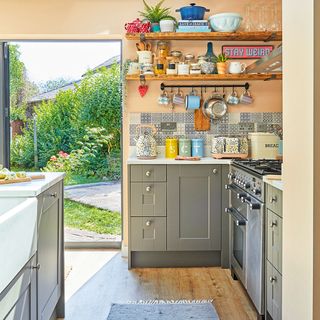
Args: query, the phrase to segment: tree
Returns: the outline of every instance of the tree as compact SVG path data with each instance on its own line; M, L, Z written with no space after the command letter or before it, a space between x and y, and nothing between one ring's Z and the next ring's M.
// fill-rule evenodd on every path
M62 77L47 81L45 82L40 82L38 85L40 93L43 93L48 92L53 90L58 89L66 85L71 83L73 81L70 79L66 79Z

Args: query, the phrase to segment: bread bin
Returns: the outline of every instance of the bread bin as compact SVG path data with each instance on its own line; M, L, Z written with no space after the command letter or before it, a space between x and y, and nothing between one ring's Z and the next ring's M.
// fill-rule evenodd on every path
M272 133L262 132L256 132L252 133L248 133L250 150L250 155L252 159L277 159L278 153L279 141L279 137Z

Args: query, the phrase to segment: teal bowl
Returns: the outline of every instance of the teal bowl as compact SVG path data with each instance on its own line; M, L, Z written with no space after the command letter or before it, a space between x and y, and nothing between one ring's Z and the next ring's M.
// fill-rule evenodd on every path
M243 19L241 15L237 13L221 13L210 16L209 21L211 26L214 31L219 32L234 32L238 30L240 26Z

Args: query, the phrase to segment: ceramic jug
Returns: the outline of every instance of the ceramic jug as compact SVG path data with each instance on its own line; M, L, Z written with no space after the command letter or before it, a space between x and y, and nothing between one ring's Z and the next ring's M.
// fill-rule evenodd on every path
M157 148L156 141L154 137L156 133L156 129L154 125L147 125L149 124L143 125L144 124L137 126L136 133L136 155L138 159L155 159L157 156ZM147 129L152 129L150 130L145 130Z

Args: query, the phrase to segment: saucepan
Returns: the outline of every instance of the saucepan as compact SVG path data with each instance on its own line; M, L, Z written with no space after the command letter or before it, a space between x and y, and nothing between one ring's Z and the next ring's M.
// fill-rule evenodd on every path
M218 119L222 117L226 114L228 108L227 103L224 98L224 93L219 93L216 91L214 91L211 97L206 100L203 106L202 110L204 115L208 118L212 120L214 120Z

